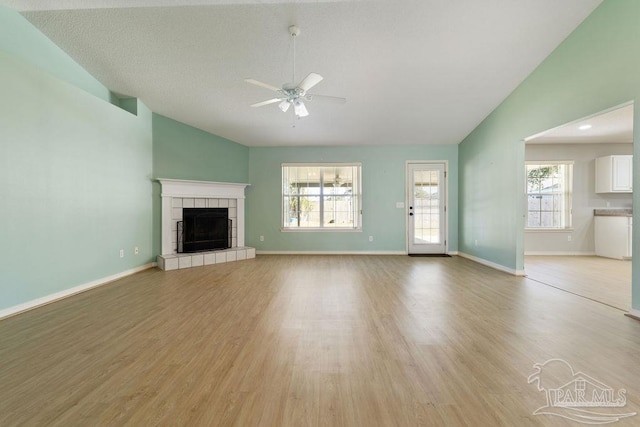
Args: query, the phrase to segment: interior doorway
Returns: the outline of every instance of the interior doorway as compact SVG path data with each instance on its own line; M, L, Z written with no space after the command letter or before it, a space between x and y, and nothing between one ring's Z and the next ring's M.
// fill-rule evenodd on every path
M613 259L602 255L596 246L596 215L609 214L632 214L632 191L608 191L596 190L596 158L612 157L633 155L633 103L630 102L541 133L525 139L525 196L524 265L527 276L532 279L626 311L631 308L631 258ZM565 165L571 173L559 173L557 165Z

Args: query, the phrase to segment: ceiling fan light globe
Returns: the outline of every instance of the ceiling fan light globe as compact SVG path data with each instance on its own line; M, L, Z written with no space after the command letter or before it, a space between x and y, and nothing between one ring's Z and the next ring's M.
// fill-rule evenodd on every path
M279 108L284 112L287 112L290 106L290 105L289 101L285 100L279 104Z
M294 104L294 109L296 116L301 117L305 117L309 115L309 114L303 102L299 100L296 100Z

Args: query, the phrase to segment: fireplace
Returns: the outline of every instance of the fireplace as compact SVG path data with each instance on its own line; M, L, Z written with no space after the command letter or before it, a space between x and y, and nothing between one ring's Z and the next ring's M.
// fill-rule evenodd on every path
M228 208L183 208L183 221L177 222L177 253L188 253L215 250L226 249L232 247L232 223L229 217L229 212Z
M255 248L245 247L244 222L244 207L245 197L244 192L248 184L201 181L180 180L159 178L161 186L162 209L161 218L161 252L157 258L158 266L163 270L174 270L230 262L255 258ZM227 232L219 232L220 236L210 235L205 235L192 240L199 241L215 240L220 247L216 249L205 249L201 247L185 247L183 240L181 252L178 252L178 222L184 225L190 213L184 213L191 209L204 212L218 208L224 208L228 213ZM222 235L227 236L222 247ZM219 220L210 218L203 221L214 220Z

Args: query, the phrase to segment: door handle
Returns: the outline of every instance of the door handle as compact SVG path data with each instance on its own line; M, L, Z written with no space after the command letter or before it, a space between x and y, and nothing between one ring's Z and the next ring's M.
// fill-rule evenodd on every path
M409 216L413 216L414 215L412 211L411 213L410 211Z

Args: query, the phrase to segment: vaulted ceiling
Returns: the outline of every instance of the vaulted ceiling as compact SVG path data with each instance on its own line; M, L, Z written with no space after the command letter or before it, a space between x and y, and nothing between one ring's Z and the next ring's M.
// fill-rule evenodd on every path
M602 0L354 0L195 0L0 0L4 4L21 11L24 16L113 92L139 98L155 112L248 146L411 144L458 144L600 4ZM293 23L302 29L296 40L296 81L313 71L325 77L311 92L348 98L344 105L315 99L306 103L310 116L295 120L292 109L283 114L277 103L254 109L250 104L275 97L272 91L244 82L251 77L278 87L292 80L293 53L292 40L287 29Z

